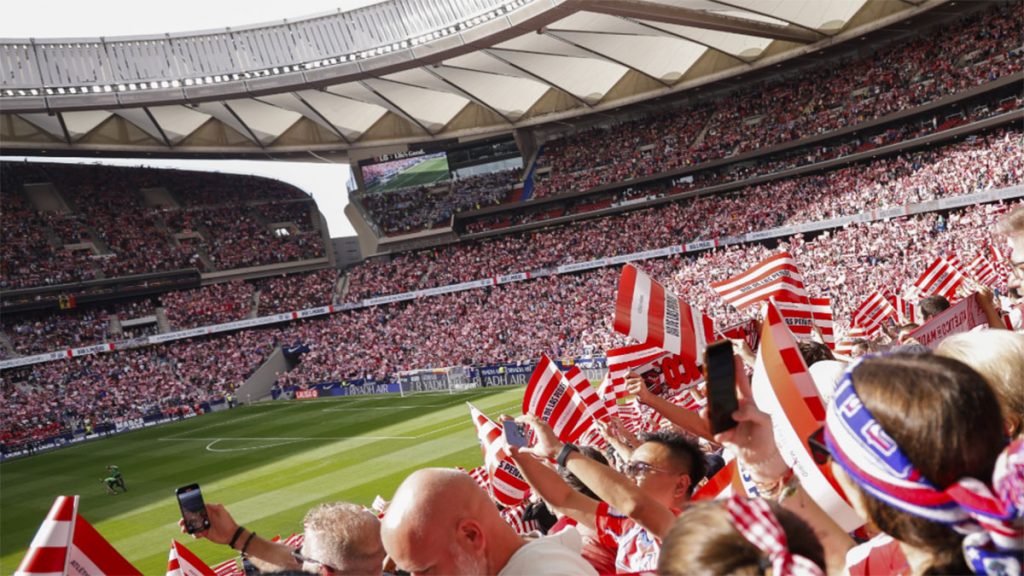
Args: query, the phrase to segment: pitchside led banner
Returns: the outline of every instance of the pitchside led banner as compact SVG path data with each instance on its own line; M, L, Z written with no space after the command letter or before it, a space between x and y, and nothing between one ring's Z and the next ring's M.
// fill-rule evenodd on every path
M628 263L623 268L620 276L614 323L615 330L644 344L651 345L698 363L702 363L704 347L714 339L714 327L712 319L667 291L645 273Z

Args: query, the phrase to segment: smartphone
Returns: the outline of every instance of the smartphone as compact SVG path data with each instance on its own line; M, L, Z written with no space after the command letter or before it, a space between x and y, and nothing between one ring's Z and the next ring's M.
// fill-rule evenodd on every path
M708 416L712 434L716 434L735 428L737 424L732 415L738 408L735 365L732 344L729 340L724 339L709 345L705 351L705 364L708 407Z
M204 500L198 484L192 484L178 488L175 492L187 532L191 534L204 531L210 528L210 523Z
M522 448L528 446L528 441L525 432L524 425L517 423L512 420L503 420L504 435L507 442L510 446L514 446Z

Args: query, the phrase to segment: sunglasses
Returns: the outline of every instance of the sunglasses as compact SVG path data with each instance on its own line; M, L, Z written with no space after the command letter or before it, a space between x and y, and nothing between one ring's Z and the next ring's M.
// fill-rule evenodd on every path
M634 461L627 464L624 469L624 473L628 476L634 478L645 476L651 472L671 473L669 470L657 467L642 461Z
M313 559L303 555L299 550L293 550L291 554L294 559L301 564L312 564L321 567L326 568L329 572L340 573L341 571L330 565Z
M806 439L813 459L816 465L821 466L826 464L831 460L832 456L824 437L824 426L813 433Z

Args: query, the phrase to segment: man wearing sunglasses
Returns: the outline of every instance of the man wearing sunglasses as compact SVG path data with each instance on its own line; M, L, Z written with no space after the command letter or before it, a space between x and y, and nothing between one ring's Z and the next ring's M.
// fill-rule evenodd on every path
M206 508L210 521L210 529L193 535L198 538L205 538L217 543L226 545L261 563L267 569L303 570L323 576L381 574L384 566L385 554L380 534L380 522L374 514L355 504L339 502L318 505L309 511L303 521L304 540L301 552L279 542L270 541L239 525L222 504L207 504ZM183 521L178 522L184 532Z
M527 415L515 419L534 429L537 441L533 447L519 449L511 448L512 457L531 486L554 510L596 531L602 543L611 548L617 547L616 564L618 572L636 572L656 570L662 536L668 532L682 508L686 505L694 488L705 475L705 460L697 445L676 433L661 431L644 436L640 445L633 451L625 468L626 475L582 455L574 445L561 443L548 424L533 416ZM603 500L597 501L574 490L553 470L543 462L551 458L574 475Z

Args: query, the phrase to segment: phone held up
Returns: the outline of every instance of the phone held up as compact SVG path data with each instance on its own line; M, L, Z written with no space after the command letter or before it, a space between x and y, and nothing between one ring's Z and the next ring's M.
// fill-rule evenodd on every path
M512 420L503 421L504 434L508 445L523 448L528 446L528 441L525 432L525 426Z
M736 382L736 370L732 345L729 340L725 339L711 344L705 349L706 386L708 395L708 416L712 434L717 434L734 428L738 425L731 415L738 409L738 402Z
M189 534L205 531L210 528L210 523L204 500L198 484L192 484L178 488L175 492L184 522L186 530Z

